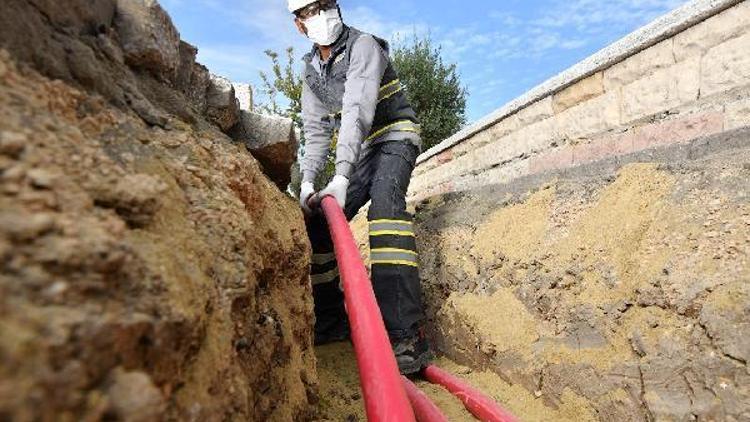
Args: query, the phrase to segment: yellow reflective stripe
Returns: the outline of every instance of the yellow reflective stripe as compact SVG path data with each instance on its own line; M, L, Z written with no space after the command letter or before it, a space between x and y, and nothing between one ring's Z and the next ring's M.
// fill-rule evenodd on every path
M379 231L372 231L368 234L371 236L380 236L393 235L398 236L415 237L414 233L409 231L387 230L381 230Z
M380 88L380 92L378 98L378 102L381 102L391 97L403 89L403 85L401 85L398 79Z
M386 95L379 99L379 101L383 101L386 100L396 94L401 91L401 88L397 90Z
M327 253L325 254L313 254L312 259L312 263L318 265L322 265L326 264L335 260L335 253Z
M410 250L395 248L375 248L370 251L373 253L381 252L382 253L403 253L413 255L418 255L417 252Z
M380 91L383 91L396 84L400 83L400 79L396 79L385 85L381 86Z
M370 235L377 235L377 233L386 233L400 235L409 235L413 236L413 224L411 221L390 219L381 219L370 221L369 226Z
M397 260L383 260L381 261L375 260L370 263L374 265L377 264L384 265L382 264L391 265L401 265L414 267L418 267L418 264L414 262Z
M404 224L409 225L413 225L413 221L403 220L399 220L383 219L379 219L377 220L373 220L369 222L370 225L375 224L385 223Z
M378 98L378 102L382 101L389 98L399 92L404 88L401 84L400 86L400 81L401 80L397 79L389 83L380 87L380 93ZM338 112L330 114L329 115L330 118L335 118L343 113L339 110ZM387 90L397 84L399 84L399 88L391 92L387 92Z
M316 285L329 283L335 281L336 278L339 277L339 272L338 268L333 268L335 269L329 271L325 273L317 274L311 274L311 281L312 285Z
M402 131L406 131L418 133L420 132L416 124L409 120L401 120L386 126L375 132L368 137L367 137L365 141L369 141L377 138L387 132L393 130ZM404 125L404 128L393 129L399 125Z

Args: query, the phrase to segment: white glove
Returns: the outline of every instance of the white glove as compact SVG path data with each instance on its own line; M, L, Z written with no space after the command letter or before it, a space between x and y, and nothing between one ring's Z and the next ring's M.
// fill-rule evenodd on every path
M337 201L342 210L345 206L346 202L347 191L349 184L349 180L347 177L340 175L336 175L326 188L317 194L316 195L315 202L320 203L325 196L333 196Z
M312 212L308 203L308 200L312 197L315 192L314 184L311 182L302 182L300 189L300 194L299 198L301 207L306 214L311 214Z

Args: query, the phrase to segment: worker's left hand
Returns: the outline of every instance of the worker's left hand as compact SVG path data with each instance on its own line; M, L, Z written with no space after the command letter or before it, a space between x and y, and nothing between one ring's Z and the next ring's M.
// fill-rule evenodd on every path
M306 215L311 215L312 211L309 204L309 201L313 196L315 192L314 185L312 182L303 182L301 185L299 200L300 198L300 205Z
M345 207L346 201L347 191L349 184L349 179L341 175L336 175L333 179L327 186L327 187L315 195L316 202L320 202L324 197L329 195L335 198L342 209Z

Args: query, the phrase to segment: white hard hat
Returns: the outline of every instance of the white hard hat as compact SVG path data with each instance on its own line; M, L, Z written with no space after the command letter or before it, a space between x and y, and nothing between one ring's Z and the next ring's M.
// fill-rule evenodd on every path
M288 8L291 13L303 8L310 4L314 3L319 0L288 0Z

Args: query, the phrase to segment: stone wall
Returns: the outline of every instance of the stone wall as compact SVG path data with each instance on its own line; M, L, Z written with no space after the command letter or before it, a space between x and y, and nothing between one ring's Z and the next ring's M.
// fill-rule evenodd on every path
M746 52L750 50L750 1L695 1L626 38L530 92L422 155L410 189L411 200L417 200L443 193L468 190L491 184L505 183L520 177L577 166L602 159L689 141L695 138L750 125L750 57Z

